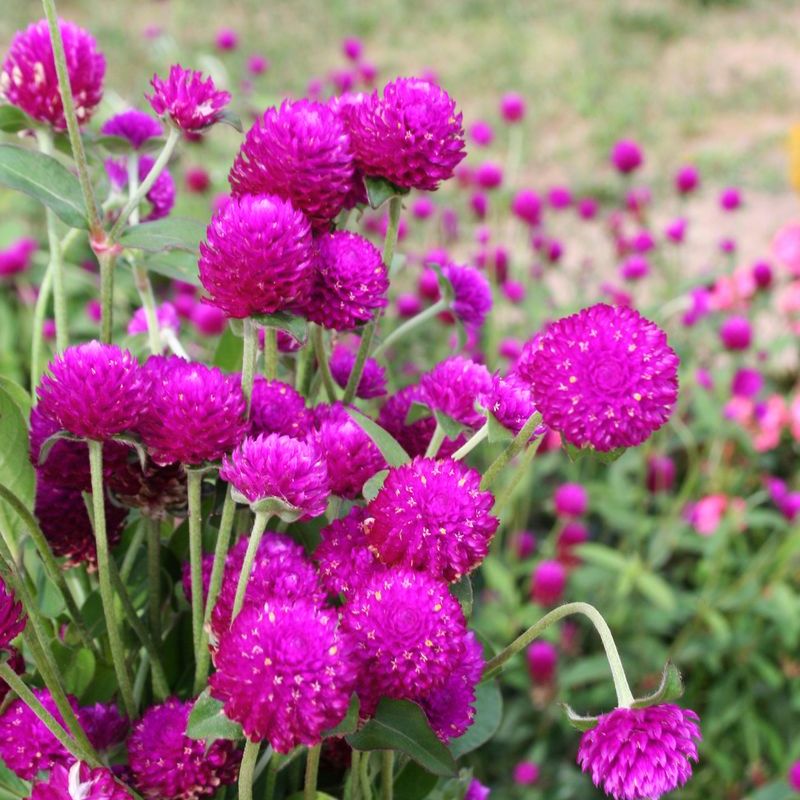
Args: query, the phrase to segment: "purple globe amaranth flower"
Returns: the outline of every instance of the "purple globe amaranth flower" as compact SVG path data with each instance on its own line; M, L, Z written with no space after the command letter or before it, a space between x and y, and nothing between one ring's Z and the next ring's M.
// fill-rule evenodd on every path
M425 574L399 568L375 575L357 590L342 610L341 627L346 641L358 666L357 692L361 701L361 711L365 716L373 713L380 698L411 699L427 695L443 686L464 657L466 625L461 608L445 584Z
M536 602L543 605L552 605L560 601L566 584L566 570L560 562L552 560L545 560L536 565L532 576L531 591L531 598Z
M304 548L283 534L266 531L258 547L243 601L243 608L260 607L266 602L292 602L303 599L312 600L321 605L326 597L320 586L316 570L305 554ZM248 537L239 540L227 556L222 587L211 617L212 642L216 645L230 628L237 584L240 576L248 543Z
M512 372L509 376L502 377L498 374L492 375L492 382L489 390L480 396L478 402L484 408L502 425L515 435L519 434L528 420L536 412L530 385ZM545 430L541 425L533 433L532 438L543 434Z
M665 332L630 307L615 307L599 304L553 323L534 345L532 356L518 365L519 374L532 384L534 402L546 425L562 434L569 443L577 447L590 446L601 452L640 444L669 419L678 396L678 357L668 344Z
M156 307L156 317L160 331L169 330L177 334L180 328L180 319L177 311L174 305L170 302L165 302ZM141 307L136 310L129 323L126 331L128 335L135 335L148 332L148 326L146 312L144 307Z
M530 226L537 226L541 221L543 206L542 200L538 194L532 190L528 189L521 189L514 195L511 206L512 213Z
M126 139L135 150L140 150L147 141L164 135L164 130L162 124L148 114L135 108L132 108L111 117L102 125L100 132L105 135L118 137Z
M49 373L43 376L37 389L40 411L43 416L59 424L62 429L83 438L101 441L135 428L147 410L148 380L133 354L114 345L92 341L85 344L69 347L48 364Z
M725 320L719 330L720 338L725 348L732 351L741 351L749 348L752 341L752 327L749 321L746 317L738 316L733 316Z
M575 517L583 515L586 512L588 504L588 493L584 486L578 483L564 483L557 488L554 494L554 502L556 515L562 517Z
M380 253L375 246L358 234L346 231L337 231L321 236L316 240L317 254L315 261L314 277L310 293L302 306L302 313L310 320L326 328L339 331L350 330L372 319L376 311L387 306L388 274Z
M387 389L386 371L376 359L367 358L364 364L363 372L356 390L356 396L363 399L368 399L385 396ZM356 355L349 347L342 345L335 345L332 351L329 364L333 378L340 387L345 388L356 361Z
M653 493L666 492L670 490L674 484L676 473L676 466L674 460L668 456L664 455L654 455L649 458L647 462L646 485L649 492Z
M722 210L729 212L737 210L742 204L742 198L740 190L734 187L730 187L723 189L719 196L719 204Z
M475 408L475 399L491 390L492 377L485 366L463 356L454 356L441 362L432 370L421 377L420 386L424 396L424 402L433 410L438 410L465 426L475 429L481 426L484 420L483 414Z
M744 367L739 369L734 375L731 384L731 392L735 397L751 398L755 397L762 390L764 383L764 378L760 371L756 369L748 368Z
M152 95L145 95L154 111L162 118L169 117L174 125L185 133L199 133L219 121L222 117L224 109L231 100L231 95L226 91L218 91L211 77L204 79L202 72L188 70L177 64L172 66L166 81L155 74L150 82L154 90Z
M193 703L171 698L163 703L149 708L135 725L127 742L128 757L132 782L139 793L148 800L196 800L214 795L220 787L234 783L237 777L241 754L233 741L218 739L208 746L205 741L191 738L185 734Z
M488 280L485 275L473 267L449 263L443 266L442 273L452 286L454 295L451 308L453 312L463 323L477 327L481 326L492 307L492 291Z
M464 796L464 800L488 800L491 793L490 788L480 783L476 778L472 778Z
M307 216L315 230L326 231L332 220L342 211L353 185L354 173L353 155L348 134L339 116L327 105L303 99L295 102L287 100L278 108L269 108L248 132L230 171L229 180L234 196L249 194L271 194L288 201Z
M66 125L48 24L43 18L14 35L0 71L0 94L9 102L40 122L47 123L58 131L66 131ZM64 45L66 64L78 122L82 125L88 122L102 97L106 64L104 55L97 49L97 42L87 31L68 21L60 19L58 23Z
M491 126L488 122L482 120L478 120L470 126L470 136L477 145L481 147L486 147L494 140L494 132Z
M526 105L524 98L518 92L512 91L508 91L501 97L500 108L502 117L508 123L515 123L521 121L525 115Z
M145 198L150 204L150 212L143 217L142 221L146 222L163 218L169 215L174 205L176 192L174 180L168 170L164 169L158 176L152 186L148 191ZM127 165L124 160L109 159L105 163L106 172L113 188L118 192L127 191L128 183ZM143 155L138 157L138 177L139 183L143 182L150 172L155 162L153 158L147 155Z
M251 435L275 433L300 439L304 439L313 426L313 415L305 404L305 398L290 385L277 380L268 380L260 376L256 376L252 393L250 415Z
M449 459L437 460L417 457L411 463L390 469L382 488L367 507L368 517L364 524L369 545L384 563L391 566L397 565L423 571L438 579L453 582L472 571L485 557L500 520L490 514L494 501L492 493L480 490L480 473L460 462Z
M130 721L121 714L114 703L97 703L93 705L80 708L78 715L79 721L93 747L99 751L109 750L124 741L130 727Z
M32 263L32 256L38 248L38 244L35 239L27 237L22 237L13 242L12 244L0 251L0 277L7 277L20 274L28 270Z
M787 778L789 786L797 792L800 792L800 760L796 760L790 767Z
M535 784L538 780L540 773L539 767L535 762L527 761L523 761L515 765L512 776L515 784L522 786L527 786Z
M698 761L697 744L701 739L697 714L669 703L642 708L618 708L600 717L597 726L582 735L577 760L583 771L590 773L593 783L616 800L640 800L644 798L655 800L686 783L692 774L691 760Z
M34 512L43 533L55 556L65 558L68 566L84 563L92 570L97 566L96 542L93 527L80 489L58 485L40 475L37 482ZM129 510L113 503L106 496L105 506L108 545L113 548L120 540Z
M293 208L290 203L277 197L266 195L248 196L233 199L213 216L207 230L206 241L200 244L199 274L201 282L211 296L210 302L232 317L241 318L257 314L271 314L306 301L313 282L313 255L310 225L303 214Z
M558 658L558 652L555 646L547 641L535 641L527 648L526 655L529 673L533 682L540 684L549 683L554 679Z
M285 512L296 518L313 518L325 512L330 489L328 472L324 456L314 444L278 434L263 434L256 437L247 437L229 456L224 457L220 477L231 483L234 489L249 503L256 504L270 498L276 498L288 507Z
M21 603L15 597L12 591L8 589L4 581L0 577L0 652L8 650L11 643L25 628L26 620Z
M344 106L342 112L349 131L357 165L365 175L382 177L401 187L432 191L437 189L441 182L449 179L466 154L461 113L457 113L454 101L437 84L418 78L398 78L385 86L382 97L377 91L357 102Z
M111 770L105 767L91 768L87 764L76 761L68 768L59 764L54 765L47 782L41 781L34 784L28 800L97 800L128 800L133 797L126 787L118 782Z
M186 361L175 356L167 358L153 355L143 367L150 375L150 399L148 411L141 420L138 430L155 463L163 465L179 462L196 466L209 461L216 461L236 446L247 432L246 405L238 376L225 375L220 369Z
M680 194L685 195L689 194L699 187L700 183L700 174L696 167L692 165L685 165L676 172L674 179L675 188Z
M638 143L631 139L620 139L613 146L611 151L610 158L613 167L622 174L630 174L637 170L644 163L644 155L641 148Z
M355 669L349 656L348 645L337 627L336 612L324 609L306 599L293 602L279 600L245 608L222 639L214 660L216 669L209 682L212 697L224 703L224 714L240 724L251 741L267 740L277 752L286 753L298 745L314 746L320 742L324 731L337 725L345 715L355 681Z
M386 467L385 459L375 444L359 425L351 418L343 405L338 403L327 406L323 405L315 408L317 419L316 430L309 435L309 440L314 442L326 461L331 494L349 499L354 499L361 495L363 484L375 474Z
M484 189L494 189L500 186L503 180L503 169L501 165L491 161L487 161L480 164L475 171L474 178L477 185Z

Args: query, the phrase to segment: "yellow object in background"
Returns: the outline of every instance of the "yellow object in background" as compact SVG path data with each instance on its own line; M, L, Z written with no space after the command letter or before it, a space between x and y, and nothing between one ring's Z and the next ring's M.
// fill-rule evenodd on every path
M800 194L800 123L796 123L790 127L788 139L789 149L789 178L791 186Z

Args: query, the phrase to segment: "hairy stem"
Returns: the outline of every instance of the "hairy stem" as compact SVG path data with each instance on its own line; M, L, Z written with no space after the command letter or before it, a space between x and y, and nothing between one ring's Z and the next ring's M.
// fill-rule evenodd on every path
M535 411L529 418L519 433L489 467L483 476L481 483L481 489L486 490L490 488L500 472L514 457L523 451L534 432L541 422L541 415Z
M259 751L260 747L260 742L254 742L248 739L245 745L239 772L238 785L238 796L239 800L252 800L253 794L253 779Z
M308 750L305 773L304 787L303 800L315 800L317 792L317 782L321 748L321 743L307 749Z
M241 610L245 596L248 583L258 548L269 519L269 515L259 511L255 516L254 526L249 538L248 545L236 589L231 619L231 624Z
M394 750L382 751L381 758L381 800L393 800L393 779L394 757Z
M264 327L264 375L269 380L274 380L277 378L278 366L278 360L277 329L270 327Z
M258 334L256 322L249 317L243 320L243 349L241 383L241 388L246 400L248 415L250 410L251 400L255 377L255 373L258 351Z
M199 673L200 660L199 655L202 644L203 614L202 549L202 525L201 492L203 471L187 467L188 511L191 588L192 597L191 601L193 641L196 667L195 674L195 695L203 689L198 684L201 680Z
M446 310L449 305L448 301L444 299L440 299L426 309L425 309L415 316L409 319L396 328L376 347L373 353L373 357L377 358L381 355L390 347L429 320L434 318L440 313Z
M437 422L434 431L425 453L425 458L435 458L445 438L445 432L443 427Z
M489 428L488 421L460 448L453 453L452 458L455 460L459 460L463 458L467 455L480 444L488 438Z
M161 529L159 521L145 516L143 523L146 528L147 552L148 598L148 610L150 630L153 641L160 647L161 640Z
M49 301L52 291L54 267L51 260L44 274L34 308L31 353L31 393L34 394L43 370L42 359L42 353L44 337L43 327Z
M328 357L325 348L322 327L313 323L310 325L311 331L311 337L318 367L329 402L334 403L337 399L336 386L331 371Z
M113 311L114 270L116 263L116 254L112 249L97 252L100 272L100 291L101 313L100 338L103 343L110 343L112 338Z

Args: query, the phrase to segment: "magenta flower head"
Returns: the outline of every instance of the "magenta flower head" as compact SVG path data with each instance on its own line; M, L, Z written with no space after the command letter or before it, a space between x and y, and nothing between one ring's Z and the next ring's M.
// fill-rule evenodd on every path
M564 566L556 560L543 560L535 568L532 576L531 591L531 596L534 601L543 605L551 605L557 603L561 599L566 583L566 572Z
M343 608L341 624L343 633L358 667L357 689L363 714L372 714L380 698L412 699L427 695L444 685L464 656L466 625L461 607L443 583L426 574L402 569L395 569L383 574L376 574L360 588Z
M515 765L513 772L513 777L514 783L520 786L527 786L535 784L538 780L540 772L539 766L535 763L530 761L522 761Z
M533 227L539 225L541 219L543 204L539 195L531 189L521 189L514 195L511 206L512 213L521 220Z
M554 502L556 515L562 517L575 517L580 516L586 513L588 502L588 494L585 488L581 484L575 483L566 483L559 486L554 493Z
M616 800L640 800L645 797L654 800L686 783L692 774L691 761L698 761L697 744L701 739L697 714L669 703L642 708L618 708L600 717L597 726L582 735L577 760L583 771L590 773L594 784Z
M482 120L478 120L470 126L469 132L472 139L479 147L485 147L492 143L494 136L494 132L491 126L488 122Z
M275 433L300 439L304 439L313 426L313 415L305 404L305 398L290 385L277 380L268 380L260 376L256 376L251 401L250 420L252 436Z
M178 462L188 465L197 466L209 461L216 461L240 442L247 431L246 407L238 376L225 375L220 369L186 361L175 356L167 358L155 356L147 360L144 369L150 376L150 399L148 411L141 420L138 430L146 447L157 464L164 465Z
M277 752L286 753L298 745L312 746L320 742L324 731L337 725L346 713L355 680L355 670L348 653L348 644L338 629L336 612L324 609L305 599L292 603L279 600L245 608L222 639L215 657L216 671L209 680L212 696L224 703L224 714L240 724L251 741L267 740Z
M511 91L504 94L501 99L500 108L501 114L504 120L508 123L515 123L521 121L525 115L526 107L524 98L519 93Z
M454 356L439 363L434 369L422 376L420 386L424 396L424 401L430 408L441 412L470 428L478 428L483 424L484 415L474 407L476 398L491 390L492 377L486 367L463 356Z
M158 116L162 118L168 117L175 126L185 133L199 133L219 121L222 117L224 109L231 100L231 95L226 91L218 91L211 77L204 79L202 72L185 69L179 65L173 65L166 80L154 75L151 82L154 91L152 95L144 95Z
M295 102L286 100L279 108L270 108L249 130L230 171L229 182L234 196L249 194L271 194L288 201L307 216L315 230L325 231L343 208L353 185L354 175L353 156L348 135L343 123L335 111L323 104L303 99Z
M217 31L215 38L215 44L218 49L222 51L231 51L236 49L239 39L237 32L231 28L225 27Z
M313 283L310 294L302 308L303 315L325 328L342 331L349 330L372 319L376 311L387 306L388 274L380 253L375 246L358 234L345 231L338 231L322 236L316 240L317 253Z
M151 221L168 216L175 202L175 183L169 171L165 168L158 176L144 198L150 203L150 211L144 216L142 221ZM128 183L127 167L124 160L109 159L105 163L106 172L112 188L119 192L127 191ZM147 177L155 162L153 158L143 154L138 160L138 178L140 184Z
M44 18L14 35L0 71L0 94L9 102L40 122L50 124L56 131L65 131L66 125L48 23ZM106 62L104 56L97 48L97 42L87 31L66 20L59 20L59 27L64 44L68 73L74 99L75 111L79 124L86 124L102 98Z
M797 792L800 792L800 760L793 763L788 772L788 783L790 787Z
M241 754L231 740L217 739L208 746L205 741L186 737L186 730L193 703L172 698L161 704L150 707L135 725L127 743L129 765L133 784L141 795L148 800L196 800L214 795L220 786L232 784L236 780Z
M78 715L79 721L93 747L99 751L106 751L125 741L130 725L129 720L121 714L114 703L97 703L90 706L82 707Z
M558 651L553 644L545 640L533 641L526 651L526 655L529 673L533 682L539 684L550 683L554 678L558 660Z
M115 115L105 122L100 129L102 134L110 136L115 136L126 139L136 151L141 149L144 144L151 139L160 137L164 135L163 125L145 112L133 108Z
M147 378L133 354L114 345L92 341L85 344L69 347L48 364L49 373L43 376L37 390L40 413L73 435L101 441L135 428L147 409L148 383Z
M470 783L464 796L464 800L487 800L490 796L491 792L490 788L480 783L477 779L473 778Z
M474 178L478 186L488 190L497 188L503 183L503 170L501 165L495 162L487 161L479 165L475 171Z
M258 314L271 314L306 300L313 281L313 256L310 225L305 217L288 202L276 196L247 196L233 199L213 216L207 230L206 241L200 244L199 272L201 281L211 297L210 302L236 319Z
M535 404L547 426L561 433L568 442L577 447L589 446L601 452L640 444L669 419L678 396L678 357L668 344L665 332L631 308L598 304L553 323L537 341L531 360L519 364L520 375L531 383Z
M21 604L7 587L2 578L0 578L0 652L8 649L11 643L25 628L26 621Z
M92 768L81 762L75 762L68 768L57 763L51 771L47 782L38 782L33 785L29 800L73 800L78 797L82 800L129 800L133 797L126 788L118 782L111 770L104 767Z
M720 208L724 211L729 212L737 210L742 204L742 198L739 189L732 187L727 187L719 194L719 202Z
M180 319L177 311L175 307L171 302L166 301L156 307L156 316L160 331L169 330L177 334L180 327ZM129 323L126 332L130 335L134 335L147 333L148 329L145 308L141 306L134 314Z
M10 246L0 251L0 277L6 277L19 274L28 270L32 263L32 257L38 248L37 240L27 237L23 237L13 242Z
M666 492L670 490L674 484L676 473L676 465L671 457L664 455L654 455L649 458L647 462L646 485L649 492L653 493Z
M725 320L719 331L720 338L725 348L731 351L743 351L750 347L752 340L752 328L749 321L746 317L734 316Z
M480 406L484 408L504 427L516 435L520 433L525 424L535 411L531 389L529 384L518 377L514 372L504 378L497 374L492 377L492 382L488 391L479 397L478 402ZM534 431L533 436L542 435L546 429L540 426Z
M637 170L644 163L644 155L640 146L634 140L628 139L620 139L613 146L611 151L610 158L613 167L619 172L623 174L630 174Z
M437 460L418 457L408 464L391 469L380 491L367 507L368 515L364 525L370 547L386 565L396 565L424 571L438 579L453 582L475 569L485 557L499 522L490 512L495 500L490 492L480 490L480 473L460 462L449 459Z
M229 456L224 457L220 477L231 483L240 501L257 507L266 500L268 506L274 505L275 500L279 501L273 513L290 521L318 516L326 510L329 493L329 482L325 459L314 444L277 434L269 434L256 437L247 437Z
M473 267L449 263L443 266L442 273L450 282L453 288L454 298L452 302L452 311L463 323L477 327L481 326L492 307L492 294L489 282L485 275Z
M368 399L385 396L387 389L386 371L376 359L367 358L364 364L363 372L356 391L356 396L363 399ZM329 363L332 375L337 384L343 388L345 387L356 361L356 354L348 347L344 345L335 345L332 351Z
M696 167L692 165L685 165L676 172L674 180L675 187L678 192L683 195L688 195L697 189L700 184L700 174Z
M382 177L401 187L432 191L437 189L441 182L449 179L466 154L461 113L457 113L454 101L436 84L420 78L398 78L385 86L382 97L376 91L359 102L346 105L342 112L348 127L357 165L365 175Z

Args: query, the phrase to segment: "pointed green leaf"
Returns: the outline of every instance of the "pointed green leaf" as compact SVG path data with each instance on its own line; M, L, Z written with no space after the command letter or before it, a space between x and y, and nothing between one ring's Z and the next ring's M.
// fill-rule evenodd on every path
M587 731L592 729L598 724L598 717L588 716L582 716L578 714L566 703L562 703L561 706L565 713L570 724L577 729L581 731Z
M9 378L0 375L0 388L6 392L16 404L20 410L23 416L27 419L30 413L32 402L30 395L23 387L13 381Z
M206 233L206 226L197 220L178 217L168 217L127 228L120 238L120 244L125 247L155 253L171 250L181 250L192 253L196 252Z
M649 695L642 698L638 698L633 702L632 707L637 708L642 708L663 703L670 702L677 699L682 696L684 689L680 672L672 662L667 662L663 670L660 684L656 691Z
M29 510L33 509L35 486L35 473L28 456L28 431L26 419L12 395L0 386L0 449L0 481ZM0 524L17 539L25 529L25 525L14 510L4 501L0 501Z
M377 209L393 197L402 196L408 194L409 190L398 186L389 181L384 178L376 177L366 177L364 180L370 207L374 209Z
M435 408L433 413L438 425L444 432L446 437L452 440L457 438L463 432L468 429L456 420L440 411Z
M196 255L180 250L170 250L148 257L145 261L145 265L148 271L173 279L183 281L197 286L201 285L198 272Z
M398 442L383 428L371 419L356 409L346 408L347 412L350 416L364 431L379 449L387 463L394 468L410 462L410 457Z
M322 738L335 737L341 737L353 733L357 730L359 719L360 702L357 694L353 693L345 716L337 726L322 733Z
M16 133L21 131L35 128L37 123L20 109L11 105L0 105L0 131L7 133Z
M284 312L276 312L278 313L267 315L254 315L252 318L264 327L274 328L285 332L302 344L305 343L308 337L308 325L307 320L302 317Z
M440 294L442 299L444 299L449 305L455 299L455 291L451 282L444 274L441 265L435 263L431 263L427 265L432 269L433 269L437 276Z
M486 415L488 427L488 440L490 444L501 443L506 443L514 439L514 433L507 428L490 412L486 411Z
M437 776L425 770L413 761L408 760L395 776L393 795L395 800L424 800L432 792L438 781Z
M381 470L375 474L365 482L362 488L362 494L365 500L369 502L375 498L382 487L389 473L389 470Z
M458 759L464 755L477 749L490 739L497 731L502 720L503 708L502 697L497 680L479 684L476 688L475 717L473 723L466 733L450 743L449 748L454 758Z
M458 599L463 611L464 615L467 619L471 616L474 600L474 596L472 584L469 575L465 575L460 580L455 583L450 585L450 592Z
M430 418L432 415L432 411L428 406L416 401L413 401L406 416L405 424L409 425L422 419Z
M245 737L240 725L228 719L223 712L223 704L210 696L210 691L207 687L198 697L189 716L186 735L193 739L205 740L209 743L218 739L238 740Z
M241 336L237 336L229 325L222 334L218 342L212 361L213 365L219 367L225 371L230 372L235 372L241 369L242 364L243 342Z
M239 133L243 133L243 127L241 119L237 114L229 110L224 110L218 117L217 121L222 124L226 124L238 131Z

